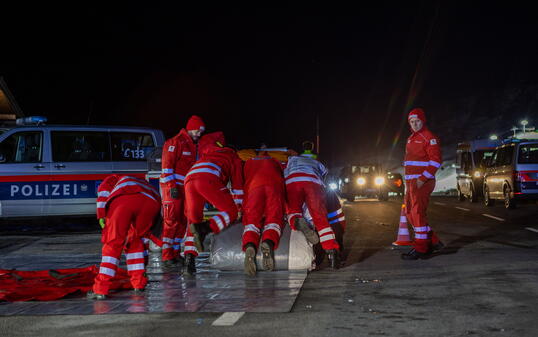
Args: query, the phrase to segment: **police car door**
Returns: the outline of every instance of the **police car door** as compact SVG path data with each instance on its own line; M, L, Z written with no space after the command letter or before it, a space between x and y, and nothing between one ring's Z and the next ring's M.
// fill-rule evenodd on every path
M117 131L113 130L110 132L111 140L112 162L114 173L127 174L144 179L148 169L147 157L152 153L155 148L155 141L151 132L135 132Z
M16 129L6 132L0 139L0 217L40 216L44 214L47 208L49 200L47 184L49 179L50 163L48 156L45 133L43 129L36 129Z
M112 165L110 159L110 144L108 131L104 129L73 129L57 128L50 131L52 155L51 174L51 183L53 188L49 212L52 215L88 215L95 214L96 191L99 183L108 175L112 173Z

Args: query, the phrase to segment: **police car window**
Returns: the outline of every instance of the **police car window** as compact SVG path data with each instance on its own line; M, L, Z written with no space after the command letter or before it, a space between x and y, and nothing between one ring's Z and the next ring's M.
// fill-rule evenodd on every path
M110 159L109 140L108 133L104 132L78 131L51 131L52 147L52 153L53 161L58 162L75 162L98 161L109 161Z
M519 149L518 159L518 163L523 164L538 164L538 143L534 144L531 144L521 145Z
M42 132L18 132L6 138L0 145L0 163L32 163L41 162L42 158L42 140L43 142Z
M111 132L112 156L112 160L117 161L145 161L153 151L155 147L152 135L147 133Z

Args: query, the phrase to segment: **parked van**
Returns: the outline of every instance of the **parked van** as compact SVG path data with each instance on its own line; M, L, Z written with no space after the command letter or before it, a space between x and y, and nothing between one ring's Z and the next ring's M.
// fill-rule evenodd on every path
M157 147L162 147L165 138L161 130L137 127L103 126L43 125L43 119L35 118L26 118L26 124L2 130L0 134L0 218L69 215L95 215L95 204L97 187L106 176L114 173L131 175L144 178L147 172L147 164L146 157Z
M500 145L500 141L487 139L478 139L472 141L462 142L457 145L456 170L456 178L457 184L458 200L463 201L466 197L470 202L475 202L482 196L484 176L486 164L494 153L496 147Z
M488 206L492 206L495 200L503 200L506 208L516 208L516 203L520 200L538 200L538 139L513 139L501 146L497 147L487 167L484 179L484 203Z

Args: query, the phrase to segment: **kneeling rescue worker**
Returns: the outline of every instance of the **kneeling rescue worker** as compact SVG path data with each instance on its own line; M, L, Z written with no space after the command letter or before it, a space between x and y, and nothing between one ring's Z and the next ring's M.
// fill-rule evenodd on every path
M235 221L238 217L238 206L242 204L243 192L242 162L233 148L225 147L225 140L222 132L215 132L206 135L200 139L199 149L201 157L192 167L187 174L185 181L186 205L186 213L189 224L184 251L185 256L184 275L192 275L196 272L195 259L199 251L203 251L203 241L209 233L218 233ZM207 221L203 221L203 212L206 201L216 207L220 212ZM231 192L226 187L231 180Z
M330 266L334 269L339 268L339 246L336 240L334 232L328 222L325 197L325 189L323 180L328 172L324 165L315 159L313 152L313 145L310 141L303 144L305 153L298 156L293 156L289 157L284 173L288 202L288 220L292 229L299 230L303 232L308 241L314 244L320 242L329 260ZM319 237L311 231L303 218L303 204L306 204Z
M160 211L161 202L159 193L147 181L128 176L110 175L98 187L97 213L101 226L104 226L102 234L102 259L99 272L94 281L93 289L86 294L89 299L105 299L109 293L111 282L115 275L120 261L122 251L125 247L126 262L131 284L136 292L143 291L148 281L145 272L144 246L143 238L147 236Z
M426 119L424 111L419 108L415 108L408 114L408 120L412 133L407 142L404 162L405 170L406 192L405 200L407 217L410 221L413 227L415 234L414 248L400 257L405 260L414 260L428 258L434 250L439 250L444 246L429 226L426 215L429 199L432 192L435 186L435 173L441 165L441 152L438 138L426 127Z
M246 274L253 276L256 274L256 255L261 235L262 264L265 270L275 270L274 251L278 246L283 227L285 199L285 191L282 167L280 163L262 150L257 156L246 161L244 167L244 191L245 195L243 203L243 219L244 229L242 243L242 247L245 254L244 269Z

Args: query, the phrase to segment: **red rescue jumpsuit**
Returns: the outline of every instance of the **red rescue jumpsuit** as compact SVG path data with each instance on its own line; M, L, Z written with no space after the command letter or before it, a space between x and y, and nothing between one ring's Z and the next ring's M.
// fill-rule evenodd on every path
M248 243L251 243L258 247L261 233L261 240L272 240L274 249L277 249L283 227L285 199L285 191L283 175L281 164L278 161L267 155L261 155L246 161L244 167L244 176L245 180L244 189L245 195L243 203L243 209L244 213L243 220L244 228L242 244L243 250Z
M346 225L345 216L342 209L340 201L337 195L334 191L328 190L326 194L326 200L327 216L329 224L335 233L335 236L339 246L343 246L343 233L344 235Z
M189 223L199 223L203 221L203 211L206 201L218 209L219 213L210 219L210 226L213 233L218 233L236 220L238 216L238 206L242 204L243 190L242 162L234 150L214 145L217 139L224 145L224 137L220 131L202 137L200 141L200 149L201 157L186 175L185 183L186 205L186 215ZM188 227L185 241L184 254L198 255L193 236ZM231 192L227 189L227 183L231 181Z
M102 233L102 259L99 272L94 281L93 289L94 293L108 295L112 279L115 275L121 256L122 251L125 245L127 269L133 289L144 289L148 281L145 274L144 244L142 238L147 236L160 209L161 202L159 194L150 184L143 180L128 176L113 175L106 178L100 185L98 189L97 212L97 218L106 218L106 225Z
M432 243L434 244L439 241L437 237L430 227L427 220L426 213L430 196L435 186L435 173L441 165L441 154L439 141L437 137L425 126L426 119L422 109L413 109L407 118L418 118L422 120L424 125L418 132L413 132L407 141L404 167L405 165L406 197L405 195L406 213L407 219L411 221L415 234L415 239L414 248L417 252L426 253L430 251ZM417 188L417 180L421 180L425 183L421 188Z
M306 204L320 238L320 242L324 250L339 249L333 230L329 224L327 219L327 215L324 184L322 179L327 174L327 170L324 165L314 159L302 155L289 157L286 169L284 171L288 203L288 221L293 229L295 218L302 217L303 211L303 204Z
M178 135L166 141L163 147L162 158L162 171L160 183L163 207L162 256L163 261L175 259L179 256L180 246L183 236L184 238L187 223L184 210L185 198L184 179L188 171L196 161L196 145L188 134L186 130L182 129ZM179 190L179 199L173 199L170 195L170 189L175 187Z

